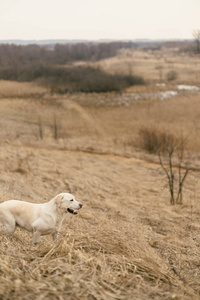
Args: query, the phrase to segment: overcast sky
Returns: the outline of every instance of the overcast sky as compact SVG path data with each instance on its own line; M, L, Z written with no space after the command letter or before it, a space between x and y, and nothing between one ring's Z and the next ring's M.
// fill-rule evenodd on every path
M0 40L7 39L87 39L91 40L104 39L131 39L142 38L157 39L192 38L192 32L197 29L200 29L200 0L0 0Z

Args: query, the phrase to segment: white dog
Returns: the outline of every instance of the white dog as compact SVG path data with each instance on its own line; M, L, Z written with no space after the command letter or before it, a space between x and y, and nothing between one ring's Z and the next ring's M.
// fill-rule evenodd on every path
M3 226L4 234L11 236L15 232L16 226L20 226L22 228L33 232L33 244L37 245L39 241L41 235L52 234L54 241L57 237L63 221L66 214L68 212L76 214L76 210L80 209L83 205L76 201L74 196L68 193L61 193L47 203L39 204L15 200L9 200L4 202L0 204L0 220Z

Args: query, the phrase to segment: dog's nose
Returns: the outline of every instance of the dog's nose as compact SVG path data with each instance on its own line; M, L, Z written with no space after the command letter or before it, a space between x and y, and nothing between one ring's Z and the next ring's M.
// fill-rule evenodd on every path
M82 208L83 204L79 203L80 208Z

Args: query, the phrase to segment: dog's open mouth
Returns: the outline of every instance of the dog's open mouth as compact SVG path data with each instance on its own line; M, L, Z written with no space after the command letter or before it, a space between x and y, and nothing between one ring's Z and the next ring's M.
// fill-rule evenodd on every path
M74 210L70 208L67 208L67 211L72 214L77 214L78 213L77 210Z

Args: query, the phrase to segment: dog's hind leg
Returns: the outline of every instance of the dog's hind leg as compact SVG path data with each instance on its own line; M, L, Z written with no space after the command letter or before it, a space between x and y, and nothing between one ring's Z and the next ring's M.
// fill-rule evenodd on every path
M8 236L12 236L15 231L16 227L16 225L14 217L10 216L8 217L10 218L8 218L4 219L6 218L1 219L1 221L3 229L4 234Z

